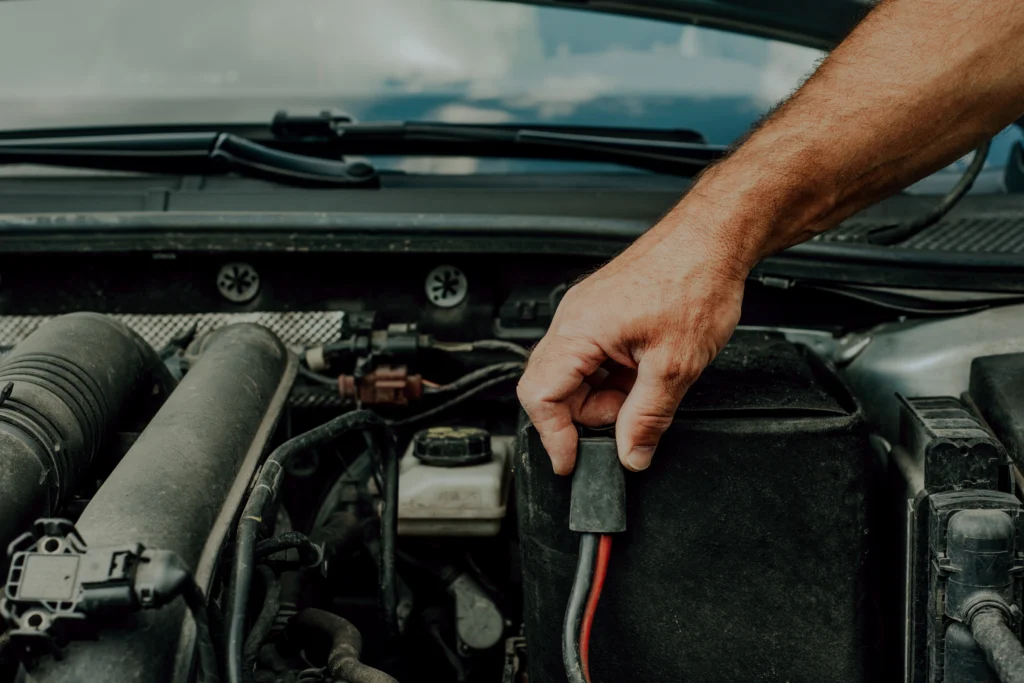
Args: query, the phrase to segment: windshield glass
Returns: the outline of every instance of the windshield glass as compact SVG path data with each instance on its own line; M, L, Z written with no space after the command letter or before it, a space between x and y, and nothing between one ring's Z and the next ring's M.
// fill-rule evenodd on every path
M345 111L360 120L412 120L469 123L534 123L681 128L699 131L713 144L730 144L769 108L792 91L823 55L815 49L700 27L611 14L483 0L242 0L157 2L150 0L42 0L0 4L0 129L158 123L266 122L281 108L304 113L328 108ZM479 160L445 160L448 172L481 171ZM440 170L420 167L430 160L405 159L398 164L407 170Z
M4 129L109 123L267 121L278 108L339 108L363 120L433 120L453 122L533 122L689 128L702 132L712 143L727 143L743 132L764 109L791 91L821 55L812 49L702 28L608 14L480 0L245 0L160 2L132 0L41 0L0 6L0 88Z

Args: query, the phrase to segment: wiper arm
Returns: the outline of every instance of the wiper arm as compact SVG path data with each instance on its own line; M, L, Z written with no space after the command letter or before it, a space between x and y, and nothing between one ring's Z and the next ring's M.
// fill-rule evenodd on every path
M207 174L232 172L286 184L321 187L363 187L375 185L380 181L375 168L364 162L346 162L304 155L272 148L230 133L201 131L174 133L145 133L126 135L87 135L76 137L61 136L38 138L0 139L0 164L27 163L126 171L183 174Z
M274 116L270 129L275 138L285 144L299 140L320 142L346 154L475 156L535 158L580 161L611 162L666 173L692 177L726 153L727 147L707 144L702 134L686 129L654 129L602 126L491 124L467 124L405 121L397 122L356 122L345 114L326 111L314 116L291 115L286 111L280 111Z
M283 124L280 112L271 128L282 135L301 130L306 136L313 136L347 154L476 156L607 162L642 168L658 172L692 177L726 153L727 147L707 144L701 135L685 130L640 129L604 127L521 125L461 124L423 122L359 123L326 119L317 127L313 118L302 118L302 126L290 127L290 118Z

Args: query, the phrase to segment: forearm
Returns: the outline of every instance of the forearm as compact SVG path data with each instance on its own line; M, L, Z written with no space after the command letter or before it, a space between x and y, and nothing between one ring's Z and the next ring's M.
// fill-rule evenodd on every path
M758 128L729 158L703 174L689 194L654 230L666 238L684 225L691 239L696 229L716 240L728 240L747 270L764 256L803 241L831 227L861 209L948 164L1000 130L1024 112L1024 4L1015 0L886 0L826 59L802 88Z

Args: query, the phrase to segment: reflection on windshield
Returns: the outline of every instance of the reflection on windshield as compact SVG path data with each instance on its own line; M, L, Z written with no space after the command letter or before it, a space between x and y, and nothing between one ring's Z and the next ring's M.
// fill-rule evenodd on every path
M360 120L430 120L464 123L544 122L561 124L688 128L703 133L710 143L729 144L769 108L794 90L823 54L809 48L699 27L593 12L481 0L240 0L159 2L132 0L47 0L0 4L0 130L88 125L199 122L264 122L281 108L303 111L331 108L346 111ZM456 172L524 170L545 162L398 158L384 164L410 171ZM992 191L1017 129L994 144L989 167L975 189ZM917 186L920 191L941 192L955 183L956 167Z
M597 13L475 0L313 0L285 3L278 0L142 2L137 0L53 1L4 4L0 9L0 89L5 129L91 123L266 120L281 106L337 107L364 119L427 119L458 122L498 122L519 121L694 128L716 143L729 143L769 106L790 92L821 55L816 50L696 27Z

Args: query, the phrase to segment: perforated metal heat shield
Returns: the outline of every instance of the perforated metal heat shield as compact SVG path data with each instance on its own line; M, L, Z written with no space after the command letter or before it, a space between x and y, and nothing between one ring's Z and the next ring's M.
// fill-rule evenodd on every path
M210 330L234 323L255 323L270 329L289 347L304 347L338 339L343 312L334 311L305 311L297 312L198 313L194 314L117 314L110 315L135 331L147 342L158 350L164 347L175 337L185 332L193 325L197 325L197 332L201 334ZM10 347L24 339L52 316L0 316L0 346Z

